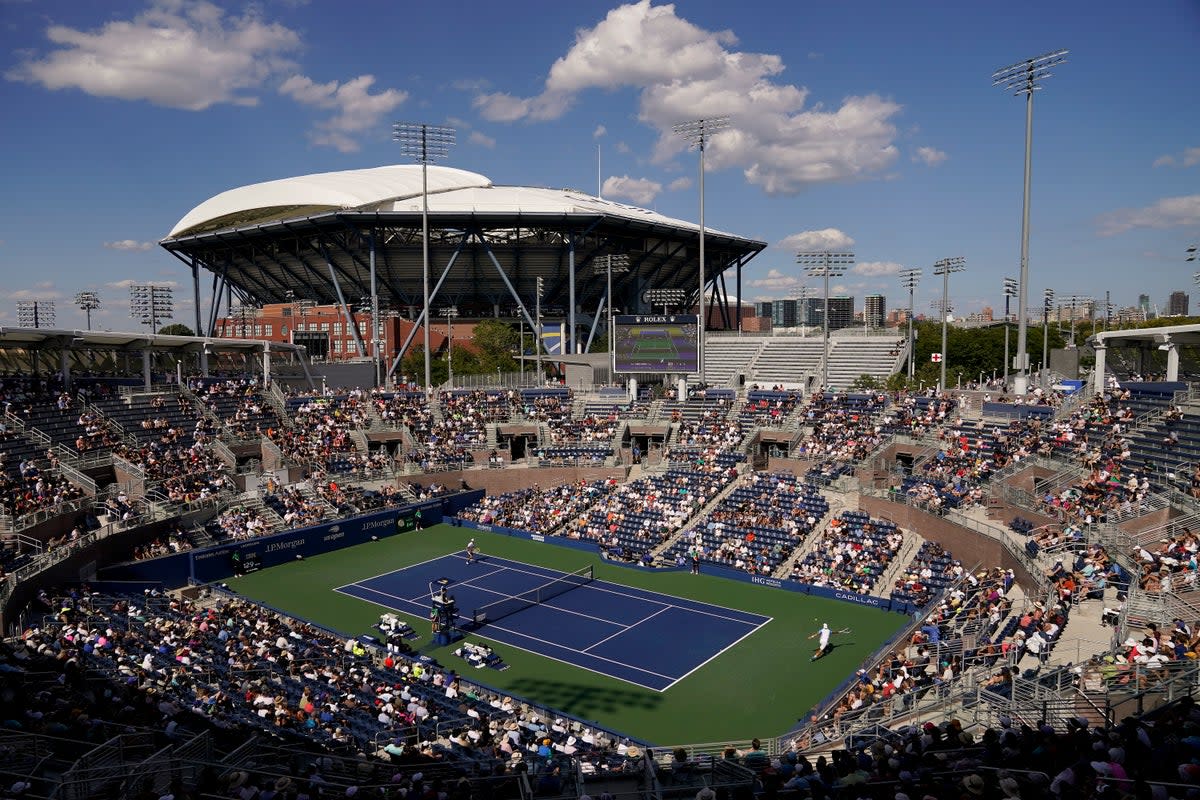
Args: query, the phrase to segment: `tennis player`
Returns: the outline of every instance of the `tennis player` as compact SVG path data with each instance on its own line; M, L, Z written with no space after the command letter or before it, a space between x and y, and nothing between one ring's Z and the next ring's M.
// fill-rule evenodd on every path
M476 542L473 537L466 546L467 559L468 563L474 563L477 550Z
M814 661L822 657L827 654L830 648L830 641L832 632L827 623L823 623L821 629L807 637L811 639L819 637L819 646L810 659L810 661Z

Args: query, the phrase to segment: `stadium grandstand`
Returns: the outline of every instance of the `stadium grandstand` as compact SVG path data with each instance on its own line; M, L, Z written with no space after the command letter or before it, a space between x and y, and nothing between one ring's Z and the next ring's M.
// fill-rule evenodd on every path
M1200 411L1191 356L1159 350L1164 331L1144 333L1138 360L1110 355L1091 379L993 400L982 390L855 390L852 374L896 372L905 358L899 337L839 335L830 345L830 387L818 386L820 339L709 336L712 380L651 387L565 385L548 371L527 386L320 385L303 349L238 339L0 329L0 349L12 369L0 378L0 627L0 796L30 798L259 798L342 797L569 798L991 798L1190 797L1200 791L1200 713L1192 699L1200 682ZM194 270L214 269L220 240L231 268L216 277L214 294L280 302L313 275L314 299L331 303L362 275L363 252L391 265L389 302L413 303L411 171L348 173L236 190L199 206L163 242ZM686 260L688 228L567 192L496 188L478 175L438 170L443 231L459 225L486 259L502 216L511 255L490 281L539 272L560 281L558 301L600 290L591 275L575 286L569 254L582 247L577 270L623 235L674 237L639 266L642 279ZM730 236L720 257L727 268L754 253L758 244ZM557 230L539 257L515 255L549 230ZM460 246L439 235L442 262ZM501 303L496 286L477 297Z

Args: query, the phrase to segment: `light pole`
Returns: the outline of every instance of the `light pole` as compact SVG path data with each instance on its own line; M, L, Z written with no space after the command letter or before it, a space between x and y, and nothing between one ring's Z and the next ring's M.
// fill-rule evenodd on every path
M922 272L921 268L910 268L901 271L899 275L902 288L907 289L909 297L908 314L908 331L907 335L909 352L908 359L908 380L912 382L915 372L915 343L913 338L914 320L914 295L915 289L919 282Z
M618 274L628 273L630 261L628 256L624 254L608 254L605 259L606 289L605 302L607 310L607 328L609 375L609 382L614 384L615 360L613 314L613 301L612 276L614 271ZM599 270L598 263L594 269Z
M1048 330L1049 313L1054 303L1055 291L1051 288L1044 289L1043 308L1043 344L1042 377L1041 381L1043 390L1047 388L1047 378L1049 365Z
M1065 63L1068 51L1063 49L1034 57L996 70L992 76L993 85L1017 95L1026 95L1026 119L1023 200L1018 309L1025 309L1028 301L1029 266L1028 262L1033 118L1033 93L1042 88L1038 83L1052 76L1051 69ZM1014 385L1016 395L1025 395L1028 389L1027 321L1023 312L1018 322L1018 337L1017 348L1018 372Z
M101 306L101 302L98 294L94 291L81 291L76 294L74 300L76 306L85 312L86 316L86 324L87 330L91 331L91 312Z
M934 263L933 274L943 276L943 290L942 299L943 309L942 316L941 365L939 391L945 392L946 388L947 338L948 317L950 304L948 290L950 273L965 271L965 259L961 257L953 257L939 260Z
M422 165L422 253L424 373L425 389L427 396L431 391L430 320L430 278L428 212L428 187L427 174L429 161L448 158L449 149L455 142L455 128L428 125L423 123L395 123L393 127L393 140L400 143L402 154L412 157Z
M946 345L945 331L946 319L948 315L952 312L952 304L946 297L936 298L930 301L930 308L941 316L943 327L942 352L938 353L938 362L940 365L940 377L938 387L938 391L942 391L945 383L946 375L946 355L945 351Z
M1003 281L1003 290L1005 301L1004 334L1004 358L1003 379L1004 391L1007 392L1010 365L1009 348L1010 300L1018 294L1018 283L1015 278L1005 277Z
M815 288L806 285L802 285L794 291L792 298L798 303L797 312L797 320L801 329L802 338L806 338L806 324L808 301L815 296Z
M542 385L544 378L542 360L542 332L541 302L544 289L544 278L539 276L536 280L535 315L536 323L536 329L534 333L535 343L535 347L536 365L538 385Z
M829 277L842 277L850 265L854 264L854 253L835 253L826 251L810 253L799 252L795 258L809 276L823 278L824 288L823 327L824 349L822 367L822 392L826 391L828 387L829 334Z
M1186 262L1196 262L1198 259L1198 250L1197 246L1193 245L1187 248L1187 253ZM1193 279L1195 284L1200 288L1200 271L1193 273Z
M453 369L452 352L453 342L452 319L459 316L459 312L456 306L451 306L442 309L440 313L447 320L447 353L448 375L448 389L453 390Z
M707 141L718 131L729 126L730 121L728 116L688 121L674 126L673 131L684 138L699 150L699 245L698 262L699 284L698 307L700 319L699 332L699 344L697 352L699 381L704 382L705 354L704 341L707 324L705 297L705 232L704 209L705 187L705 150ZM739 305L742 298L738 298Z

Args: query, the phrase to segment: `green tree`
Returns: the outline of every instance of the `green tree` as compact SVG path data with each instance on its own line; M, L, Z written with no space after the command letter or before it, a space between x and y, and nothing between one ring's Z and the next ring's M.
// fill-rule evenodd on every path
M193 336L195 335L192 329L187 325L180 323L174 323L164 326L159 329L158 333L164 335Z
M472 365L472 370L477 373L509 372L517 370L517 364L514 354L518 346L519 335L512 326L499 320L485 319L476 324L473 332L472 345L476 358ZM455 369L458 373L459 349L455 347ZM461 374L469 374L467 370L463 370Z

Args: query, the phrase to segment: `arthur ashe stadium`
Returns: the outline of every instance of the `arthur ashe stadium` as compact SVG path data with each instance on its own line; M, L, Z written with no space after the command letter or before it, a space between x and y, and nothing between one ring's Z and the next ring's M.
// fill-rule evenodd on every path
M1196 331L1189 326L1094 334L1092 373L1047 384L1020 403L986 390L848 391L861 375L887 379L911 359L908 337L885 329L754 333L742 317L740 270L765 244L573 191L497 186L476 173L431 167L425 194L419 167L387 167L274 181L224 192L189 211L160 244L191 270L198 336L3 328L3 509L0 795L45 798L645 798L1182 797L1200 791L1196 591L1200 424L1187 376ZM421 311L454 305L458 316L538 330L535 367L521 342L522 369L428 386L394 368L427 330ZM314 355L295 337L221 334L230 315L261 322L268 306L329 307L325 334L380 340L380 318L399 319L385 359L368 340L373 369ZM618 369L587 352L610 307L621 311L612 329ZM542 313L557 320L560 346L546 353ZM699 296L701 241L708 270Z

